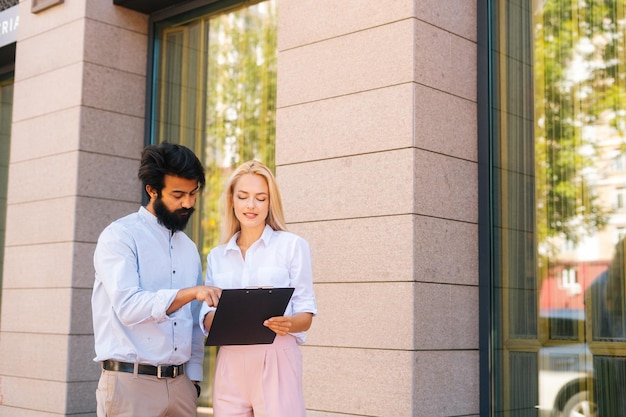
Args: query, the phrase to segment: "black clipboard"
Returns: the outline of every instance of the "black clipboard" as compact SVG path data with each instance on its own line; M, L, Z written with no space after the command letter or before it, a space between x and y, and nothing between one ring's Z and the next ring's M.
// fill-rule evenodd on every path
M206 346L269 344L273 343L276 333L263 325L264 321L269 318L283 315L294 291L294 288L247 288L243 289L223 289L208 336L205 343Z

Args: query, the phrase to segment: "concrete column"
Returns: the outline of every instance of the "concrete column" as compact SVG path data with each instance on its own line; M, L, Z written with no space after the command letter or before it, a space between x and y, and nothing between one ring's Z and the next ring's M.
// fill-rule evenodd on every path
M147 38L147 16L114 6L111 1L66 1L36 14L31 13L31 1L20 2L20 22L16 55L14 104L8 191L6 243L0 328L0 416L31 417L58 415L95 416L95 391L99 370L94 358L90 302L93 279L92 254L98 234L106 224L120 215L137 210L141 198L139 182L136 178L137 162L143 144Z
M319 310L305 347L305 394L309 417L384 416L449 416L478 414L478 303L476 79L476 13L474 1L310 0L283 0L279 2L277 143L276 147L277 179L283 191L288 228L310 240L313 252L315 287Z

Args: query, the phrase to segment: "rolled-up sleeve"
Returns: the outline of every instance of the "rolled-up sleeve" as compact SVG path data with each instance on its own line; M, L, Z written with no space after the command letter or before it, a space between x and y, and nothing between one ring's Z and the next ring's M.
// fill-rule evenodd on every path
M297 238L293 242L291 261L290 268L289 267L291 284L295 289L292 298L292 314L307 312L311 313L315 315L317 311L313 286L311 252L310 247L307 241L301 238Z
M200 307L200 311L198 319L199 321L199 326L203 334L206 336L208 335L208 331L204 325L204 319L206 315L212 311L214 311L217 309L214 307L209 307L204 301ZM212 272L212 266L211 264L212 262L210 254L207 258L207 265L205 277L205 285L210 286L215 286L213 280L211 270Z
M140 278L137 263L137 249L132 238L122 228L108 227L101 235L94 256L94 265L98 276L111 302L111 306L122 324L130 326L152 320L159 323L169 320L166 311L174 299L178 291L177 289L164 289L153 292L144 290L140 284Z

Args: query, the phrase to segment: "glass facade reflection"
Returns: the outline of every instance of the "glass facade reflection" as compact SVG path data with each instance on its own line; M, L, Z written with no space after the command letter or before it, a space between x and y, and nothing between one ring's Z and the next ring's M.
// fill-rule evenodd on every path
M500 416L592 416L613 417L626 415L626 310L624 278L624 242L626 219L626 1L502 0L489 3L492 16L490 59L492 96L490 106L490 233L491 251L490 291L492 396L490 414Z
M206 186L196 206L198 213L188 224L186 232L197 243L204 263L209 251L219 243L220 221L219 203L225 181L235 167L248 160L258 159L273 169L275 137L277 17L276 0L250 2L238 1L223 2L166 19L155 23L153 80L152 91L151 141L157 143L165 141L182 144L194 150L206 168ZM205 372L198 415L211 415L213 366L216 354L216 347L205 347Z

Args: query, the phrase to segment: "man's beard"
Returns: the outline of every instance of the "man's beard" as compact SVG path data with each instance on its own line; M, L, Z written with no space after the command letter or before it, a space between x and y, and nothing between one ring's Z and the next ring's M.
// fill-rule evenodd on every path
M186 226L192 214L195 210L193 207L188 209L179 209L172 212L163 204L161 197L157 197L153 204L153 208L157 217L159 223L168 229L173 233L177 231L182 231Z

